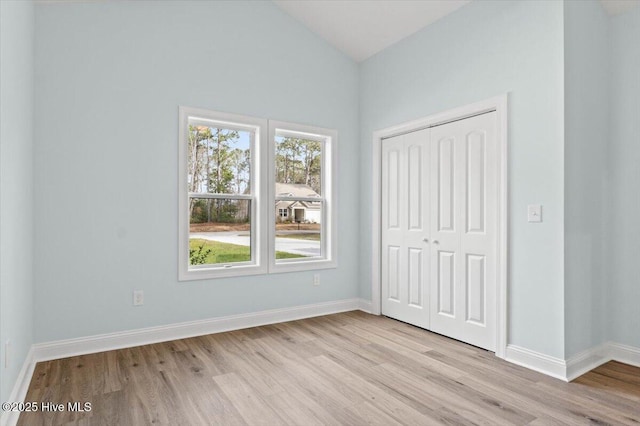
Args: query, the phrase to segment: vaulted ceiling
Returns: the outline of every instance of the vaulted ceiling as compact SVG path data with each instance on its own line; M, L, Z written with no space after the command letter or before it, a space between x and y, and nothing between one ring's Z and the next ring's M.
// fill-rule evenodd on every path
M273 0L275 4L340 50L358 62L362 61L417 31L468 4L470 0L340 0L333 1L324 0ZM640 4L640 0L601 0L606 11L611 15L623 13Z

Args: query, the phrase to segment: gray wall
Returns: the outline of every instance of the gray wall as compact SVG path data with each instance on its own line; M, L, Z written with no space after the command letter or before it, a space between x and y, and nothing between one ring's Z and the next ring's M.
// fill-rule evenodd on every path
M606 308L607 286L605 239L607 222L606 218L610 207L608 196L610 184L608 180L609 126L610 69L609 52L609 19L599 0L586 0L581 2L571 1L565 2L565 74L565 300L565 354L567 358L583 350L599 345L606 340Z
M33 46L34 16L33 3L29 1L0 1L0 343L0 401L7 401L33 340L32 328L33 308L33 261L34 245L33 222L34 201L33 182L33 132L34 126L33 103ZM9 353L9 368L4 367L6 340L11 341Z
M482 2L472 3L371 58L361 65L360 99L361 149L361 206L371 205L371 137L372 131L509 92L509 209L511 216L509 228L510 314L508 339L510 343L560 358L564 355L564 157L563 2ZM371 220L368 207L362 210L360 272L361 295L370 298L371 266ZM543 204L543 224L528 224L526 217L526 205L535 203Z
M605 284L608 294L609 339L615 342L640 347L640 237L640 34L640 6L611 20L611 98L610 111L611 129L610 138L611 208L606 227L608 238L607 251L611 274Z
M358 207L358 116L358 66L270 2L241 2L161 1L157 2L41 3L36 6L36 114L38 118L35 164L36 196L39 214L34 218L37 241L35 334L39 342L357 297L358 229L353 223ZM339 169L339 268L320 272L321 286L313 287L311 272L187 282L177 282L178 104L338 129ZM132 307L132 289L145 290L145 306Z

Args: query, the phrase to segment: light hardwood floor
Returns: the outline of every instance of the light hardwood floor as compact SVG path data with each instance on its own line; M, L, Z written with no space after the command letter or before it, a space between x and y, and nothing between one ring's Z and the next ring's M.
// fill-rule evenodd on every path
M640 369L612 362L568 384L500 360L491 353L394 320L358 312L340 314L40 363L36 367L26 401L75 402L92 402L92 410L87 413L22 413L20 425L80 424L103 425L321 425L425 425L438 424L461 425L532 425L587 424L640 425Z

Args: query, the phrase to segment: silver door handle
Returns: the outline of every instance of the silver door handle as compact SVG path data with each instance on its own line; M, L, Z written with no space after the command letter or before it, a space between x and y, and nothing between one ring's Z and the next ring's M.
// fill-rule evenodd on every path
M439 241L437 240L433 240L433 244L439 244Z
M426 244L427 243L429 242L428 238L424 238L423 240Z

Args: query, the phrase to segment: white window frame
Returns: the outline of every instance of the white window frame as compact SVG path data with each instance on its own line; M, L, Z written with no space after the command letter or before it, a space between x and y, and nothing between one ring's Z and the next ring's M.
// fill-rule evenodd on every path
M337 132L331 129L262 119L253 117L180 106L179 111L179 190L178 281L187 281L228 277L332 268L337 268L337 193L336 189L337 157ZM190 195L186 186L188 158L188 128L189 118L225 128L254 131L255 136L251 143L251 195L241 194L208 195L204 198L247 199L251 201L251 237L252 261L191 267L189 260L189 221L188 206ZM276 213L274 206L276 197L285 198L275 194L275 133L322 142L321 198L323 205L321 229L321 249L322 257L286 259L275 260ZM307 201L319 201L310 196Z
M288 218L288 209L286 208L278 208L279 212L278 213L278 217L283 218Z
M273 273L311 270L333 268L337 268L337 195L336 186L337 164L337 134L335 130L305 125L269 120L269 147L268 151L269 177L269 205L273 207L277 199L286 199L286 197L275 195L275 171L276 157L275 140L276 134L280 136L287 136L318 141L322 143L321 161L321 199L323 204L321 228L321 251L322 257L308 259L304 258L284 259L276 260L275 240L276 234L276 215L274 207L269 209L269 271ZM318 199L309 197L308 201L318 201ZM292 197L297 200L302 197Z
M268 273L267 261L269 252L267 227L263 219L267 215L265 197L268 191L267 186L268 180L265 176L267 160L267 147L268 124L267 120L239 115L180 106L179 111L179 210L178 214L179 226L178 252L179 258L179 280L184 281L261 274ZM251 203L251 239L252 261L191 267L189 259L189 221L188 206L190 195L187 188L188 142L188 134L189 119L202 120L204 124L210 123L221 127L239 130L250 130L256 133L251 143L251 192L249 196L240 194L232 196L213 194L207 198L241 199L249 199Z

